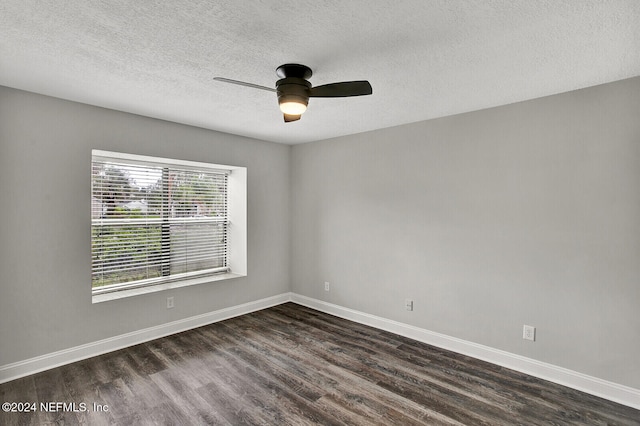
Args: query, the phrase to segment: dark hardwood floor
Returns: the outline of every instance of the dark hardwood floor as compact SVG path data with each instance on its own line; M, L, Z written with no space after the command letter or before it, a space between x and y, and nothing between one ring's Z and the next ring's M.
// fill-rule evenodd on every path
M37 424L164 424L179 425L202 424L232 424L302 425L307 424L462 425L640 425L640 411L507 369L322 313L291 303L282 305L57 368L0 385L0 402L37 403L36 411L31 413L0 413L0 425ZM40 403L47 403L48 411L41 409Z

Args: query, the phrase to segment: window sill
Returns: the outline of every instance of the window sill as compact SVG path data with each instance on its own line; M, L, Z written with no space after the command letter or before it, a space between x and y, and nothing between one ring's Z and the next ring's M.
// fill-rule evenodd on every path
M117 291L96 295L92 295L92 303L98 303L156 292L161 291L195 285L203 284L237 278L246 276L246 275L234 273L226 273L222 274L185 280L149 286Z

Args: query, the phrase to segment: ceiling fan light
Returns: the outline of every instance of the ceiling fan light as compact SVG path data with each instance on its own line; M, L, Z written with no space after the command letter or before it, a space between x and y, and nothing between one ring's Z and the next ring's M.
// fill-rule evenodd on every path
M295 115L300 115L304 113L307 109L307 105L303 103L296 101L287 101L279 103L280 109L284 114Z

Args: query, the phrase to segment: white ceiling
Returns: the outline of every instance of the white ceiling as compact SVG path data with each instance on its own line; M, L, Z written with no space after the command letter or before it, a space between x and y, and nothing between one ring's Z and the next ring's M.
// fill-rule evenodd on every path
M640 75L640 0L325 0L198 1L194 0L1 0L0 5L0 84L66 99L220 131L291 144L329 138L521 101ZM300 121L284 124L274 93L213 81L215 75L274 87L276 66L292 62L305 64L315 72L310 81L315 85L347 80L369 79L374 91L372 96L337 99L310 99L309 108Z

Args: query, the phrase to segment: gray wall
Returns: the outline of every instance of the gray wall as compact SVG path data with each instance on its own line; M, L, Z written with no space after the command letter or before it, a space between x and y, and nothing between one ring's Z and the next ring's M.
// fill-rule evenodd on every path
M488 110L292 147L179 125L0 87L0 365L290 291L532 358L640 389L640 190L640 77L584 90ZM90 304L90 150L94 148L248 167L248 277L96 304ZM537 326L536 343L521 340L522 324ZM165 297L173 294L177 308L165 310ZM415 311L404 311L404 298L415 299ZM323 281L331 281L331 292L323 292Z
M289 205L290 147L151 119L0 87L0 366L55 351L290 291L290 242ZM96 304L91 304L90 267L90 164L91 148L248 167L248 277L183 288ZM175 309L166 310L167 295L175 296Z
M517 354L640 389L640 77L583 90L482 111L297 146L292 148L292 288L296 293ZM533 343L521 339L523 323L537 327L537 341ZM415 299L415 311L404 311L404 298ZM323 292L323 281L331 282L331 292Z

